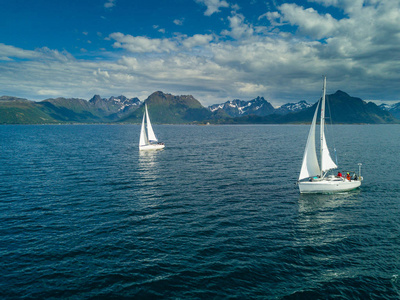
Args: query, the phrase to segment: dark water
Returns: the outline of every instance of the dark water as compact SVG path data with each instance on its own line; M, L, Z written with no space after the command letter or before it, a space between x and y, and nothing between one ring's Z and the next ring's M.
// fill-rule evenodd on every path
M333 195L299 195L296 183L309 126L155 126L155 131L166 144L165 151L139 154L138 147L139 126L0 126L0 295L3 299L26 298L59 298L86 299L90 298L189 299L400 299L400 200L399 125L333 126L339 163L343 170L355 170L358 162L362 162L364 181L361 189L353 192Z

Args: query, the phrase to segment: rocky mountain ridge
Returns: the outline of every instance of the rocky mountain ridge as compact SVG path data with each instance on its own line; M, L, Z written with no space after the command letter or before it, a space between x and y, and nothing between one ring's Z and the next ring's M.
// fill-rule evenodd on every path
M231 117L238 117L250 115L262 116L266 116L272 114L278 114L282 115L287 114L293 112L297 112L303 109L310 107L312 105L303 100L296 103L288 103L277 108L274 108L271 103L270 103L262 97L257 97L257 98L247 101L237 99L220 104L215 104L208 107L209 110L214 113L220 113L222 111Z

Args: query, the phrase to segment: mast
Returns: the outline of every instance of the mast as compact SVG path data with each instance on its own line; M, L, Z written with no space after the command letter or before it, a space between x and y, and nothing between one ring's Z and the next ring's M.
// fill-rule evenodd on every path
M322 179L323 175L323 166L324 142L324 134L325 114L325 103L326 83L326 77L327 76L323 75L323 91L321 107L320 126L320 151L321 167L320 176Z

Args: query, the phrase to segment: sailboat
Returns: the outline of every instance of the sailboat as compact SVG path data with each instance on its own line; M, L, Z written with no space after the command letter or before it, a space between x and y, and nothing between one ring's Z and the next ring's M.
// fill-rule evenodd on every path
M321 98L317 105L313 118L306 145L301 169L298 182L300 193L330 193L348 191L358 188L361 184L362 179L361 174L361 164L359 164L359 176L354 171L351 177L348 172L346 177L341 176L338 172L339 176L331 175L327 176L328 171L337 168L336 164L331 158L325 137L325 105L326 83L326 77L323 75L323 93ZM320 164L318 161L316 150L315 136L316 126L316 121L319 108L321 112L320 117Z
M143 118L141 128L139 146L139 150L155 150L162 149L165 147L164 143L159 143L157 138L156 137L152 127L148 112L147 105L146 103L145 105L145 111L143 115Z

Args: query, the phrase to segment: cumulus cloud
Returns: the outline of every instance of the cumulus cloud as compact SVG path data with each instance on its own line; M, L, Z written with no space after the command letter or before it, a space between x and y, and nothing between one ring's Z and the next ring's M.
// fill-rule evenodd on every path
M25 50L10 45L6 45L2 43L0 43L0 60L7 61L11 61L15 59L15 58L22 59L31 59L40 57L40 53L34 52L36 51Z
M182 43L185 48L191 48L199 46L207 45L213 40L213 36L211 35L205 35L197 34L193 36L186 38Z
M99 67L97 70L93 71L93 75L96 76L104 77L106 78L110 78L110 76L108 72L109 71L102 71Z
M113 47L116 48L122 48L130 52L137 53L143 53L154 52L158 53L165 52L169 52L177 50L177 46L175 42L168 39L151 39L146 37L140 36L135 37L131 35L127 35L117 32L119 33L111 33L110 38L115 40Z
M330 14L320 15L317 11L312 8L305 9L295 4L283 4L280 8L280 18L285 21L292 25L298 26L300 32L309 36L312 38L317 39L325 38L334 35L339 25L337 20L333 18Z
M225 0L194 0L198 3L204 4L207 8L207 9L203 15L210 16L215 13L220 12L220 8L222 7L226 8L230 6L229 5Z
M400 76L400 2L396 0L366 0L358 11L354 8L361 2L342 0L312 0L322 5L333 6L343 11L342 17L333 16L307 7L285 3L267 12L260 12L261 16L268 18L270 27L262 32L256 30L257 26L246 19L244 15L234 12L226 19L228 27L219 33L186 35L177 34L169 38L158 39L115 32L105 39L115 48L124 50L105 57L109 52L102 52L103 58L91 61L77 59L67 52L54 50L44 47L33 51L0 44L0 74L0 84L8 94L15 95L15 90L21 91L17 96L29 98L33 95L41 96L65 96L89 98L94 94L108 96L128 92L133 96L146 96L156 90L177 94L192 94L205 105L217 103L237 98L246 99L263 96L275 105L301 100L318 100L320 88L320 76L325 73L328 77L328 94L339 89L364 99L373 99L382 95L379 86L385 87L387 100L398 99L400 92Z
M358 1L314 0L323 5L333 5L345 12L344 17L336 18L329 14L320 12L315 9L286 3L262 15L272 21L268 33L261 34L242 14L234 12L228 17L229 27L218 35L197 35L171 40L180 55L171 55L171 51L165 52L165 56L144 63L158 75L146 73L143 66L143 61L127 57L118 63L134 74L147 74L154 83L167 84L189 90L202 95L208 101L215 103L206 94L210 92L220 99L232 94L232 98L242 97L248 99L261 94L276 104L312 97L317 99L319 95L321 74L327 74L331 89L342 89L356 96L369 98L373 91L373 82L380 78L385 86L396 84L400 77L396 72L400 64L395 58L400 56L400 6L399 2L391 0L373 3L370 1L357 10ZM207 55L198 57L188 52L184 55L181 50L202 47ZM223 37L233 37L234 41L227 40ZM287 26L291 26L292 30L286 31ZM391 99L396 97L392 92Z
M254 32L254 31L253 27L245 22L245 18L243 15L239 14L234 14L228 18L230 26L230 30L225 30L221 32L223 33L221 34L230 36L236 39L247 39L252 36L253 36Z
M246 94L265 93L267 89L266 87L261 84L248 83L244 82L236 82L235 85L237 85L239 91Z
M112 33L109 37L115 41L113 45L114 48L122 48L130 52L135 53L149 53L153 52L160 53L164 52L169 53L175 51L182 50L182 46L185 49L190 49L194 47L200 46L207 45L214 39L213 35L207 34L204 35L200 34L196 34L190 37L179 35L173 38L167 39L152 39L145 37L140 36L136 37L129 35L125 35L121 33Z
M374 5L379 2L381 2L381 0L309 0L309 2L314 2L319 3L327 7L332 6L332 7L336 7L342 9L346 14L350 14L355 12L359 12L363 7L365 3L366 6L373 4L371 5Z

